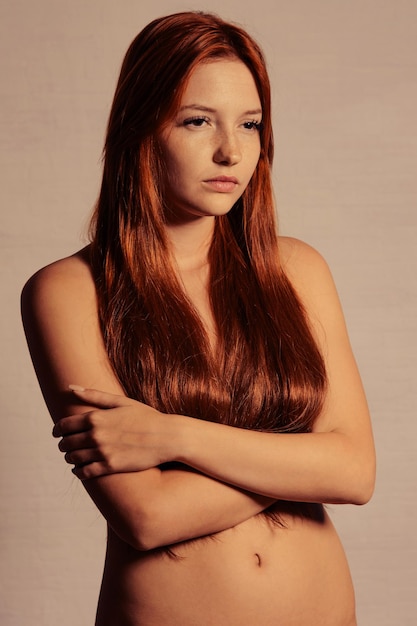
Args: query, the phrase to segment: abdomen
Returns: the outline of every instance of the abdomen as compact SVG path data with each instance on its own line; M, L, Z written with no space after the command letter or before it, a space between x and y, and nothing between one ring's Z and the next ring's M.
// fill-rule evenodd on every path
M352 583L344 552L334 528L326 514L321 522L284 514L285 527L274 526L259 516L212 537L177 545L172 556L163 551L140 554L111 536L98 613L97 626L215 626L313 626L352 626L356 624Z

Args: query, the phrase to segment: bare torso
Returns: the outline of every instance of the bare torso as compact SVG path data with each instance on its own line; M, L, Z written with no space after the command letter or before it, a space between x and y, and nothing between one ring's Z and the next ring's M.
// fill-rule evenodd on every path
M175 559L166 550L138 551L110 530L105 568L95 626L356 626L353 586L344 552L334 527L326 514L320 519L310 519L285 513L282 527L274 526L260 514L214 536L175 545ZM97 316L94 284L84 252L56 265L53 284L65 285L65 291L57 290L57 300L64 303L61 325L72 332L63 333L58 325L54 332L59 335L62 359L55 367L62 380L62 385L85 380L94 388L108 388L117 394L111 369L104 366L105 360ZM186 291L205 324L210 341L216 348L216 334L205 287L206 273L182 272L181 277ZM54 398L63 396L51 389L50 411L59 418L64 411L72 411L73 407L62 407ZM41 311L45 320L57 319L57 306L53 300L54 306ZM66 300L68 294L77 293L77 318ZM71 310L71 318L67 324L66 310ZM112 495L106 509L112 512Z
M175 557L164 551L139 553L110 533L108 550L96 626L259 626L355 626L354 594L350 575L343 549L330 519L325 514L322 522L284 514L285 527L274 526L260 515L212 537L177 545L174 549Z

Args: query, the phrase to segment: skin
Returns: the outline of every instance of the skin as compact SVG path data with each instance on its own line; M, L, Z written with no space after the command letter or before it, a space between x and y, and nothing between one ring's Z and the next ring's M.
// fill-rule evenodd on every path
M109 543L96 625L147 626L166 624L184 626L284 625L289 626L351 626L356 623L351 579L340 542L328 516L314 521L283 513L286 527L273 527L257 515L276 500L364 504L370 497L374 486L375 458L368 410L358 371L352 354L337 293L326 263L316 251L298 240L280 238L281 261L307 311L315 337L325 357L330 385L325 405L312 433L286 435L254 432L199 420L189 416L167 415L125 396L110 367L99 327L94 283L85 250L41 270L25 286L22 301L23 319L36 371L55 425L53 435L60 438L59 447L109 524ZM199 66L192 75L177 115L161 132L160 141L167 167L166 191L171 209L168 230L175 262L185 290L197 309L215 346L216 334L207 295L207 250L216 216L226 213L244 190L259 159L260 143L256 126L261 118L259 97L250 71L240 61L222 60ZM173 543L180 560L168 558L163 548ZM182 463L177 469L161 469L160 464L172 461ZM224 175L237 181L222 183Z
M165 125L159 138L167 173L166 194L174 210L170 213L172 223L183 225L197 220L200 224L212 225L212 220L201 221L200 217L226 214L242 194L250 180L259 158L260 150L259 126L262 119L261 102L250 71L242 62L224 61L204 64L196 68L186 90L177 115ZM245 105L238 108L236 98L230 98L232 88L238 94L245 93ZM226 177L236 182L222 182L220 177Z

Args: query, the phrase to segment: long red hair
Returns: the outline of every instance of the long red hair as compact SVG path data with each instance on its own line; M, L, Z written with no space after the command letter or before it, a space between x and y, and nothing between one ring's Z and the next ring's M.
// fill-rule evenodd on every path
M263 56L256 42L241 28L210 14L185 12L154 20L133 41L124 59L110 115L104 153L104 170L101 190L92 222L92 261L97 287L100 317L107 350L115 372L128 395L167 413L178 413L246 428L276 432L309 432L322 406L326 383L324 362L311 333L304 309L280 265L277 232L270 174L273 154L269 81ZM166 236L161 160L157 141L158 131L177 109L190 74L199 63L223 57L237 58L245 63L253 75L262 104L261 155L249 186L227 215L217 218L209 255L210 269L209 294L218 333L218 351L213 355L202 321L185 294L175 272Z

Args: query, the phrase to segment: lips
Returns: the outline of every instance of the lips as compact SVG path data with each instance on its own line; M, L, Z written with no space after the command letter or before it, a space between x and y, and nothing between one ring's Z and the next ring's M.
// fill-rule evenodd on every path
M238 180L234 177L222 176L217 176L213 178L206 181L204 182L211 182L215 181L224 182L228 182L236 184L238 184Z
M222 176L217 176L213 178L205 181L204 182L218 192L229 193L235 190L238 184L238 180L234 177Z

